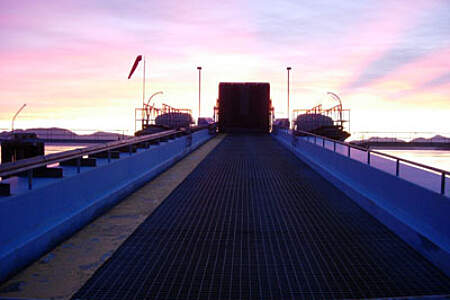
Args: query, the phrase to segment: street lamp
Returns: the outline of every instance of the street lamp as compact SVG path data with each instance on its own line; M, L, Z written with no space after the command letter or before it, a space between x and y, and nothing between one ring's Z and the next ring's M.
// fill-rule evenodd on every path
M153 97L159 94L163 94L163 91L160 91L156 92L153 94L151 96L148 100L146 105L149 106L150 103Z
M12 132L14 132L14 122L18 114L25 108L26 104L23 104L23 105L16 113L13 117L12 122Z
M143 113L142 123L142 127L143 129L146 121L147 124L148 125L150 117L151 111L149 106L153 97L159 94L163 94L162 90L157 92L153 93L149 98L146 105L144 102Z
M287 85L287 106L288 122L290 121L290 117L289 113L290 109L290 70L292 69L291 67L287 67Z
M198 72L199 80L199 89L198 91L199 95L198 93L199 103L198 112L198 116L200 119L201 105L200 107L201 103L201 73L202 67L200 66L198 66L197 69L199 73Z

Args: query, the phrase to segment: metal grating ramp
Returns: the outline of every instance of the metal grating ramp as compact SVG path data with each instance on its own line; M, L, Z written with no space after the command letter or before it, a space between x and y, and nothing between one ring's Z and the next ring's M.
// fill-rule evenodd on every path
M230 135L215 149L129 238L73 297L81 299L320 299L390 297L450 294L450 279L433 266L386 228L267 135Z

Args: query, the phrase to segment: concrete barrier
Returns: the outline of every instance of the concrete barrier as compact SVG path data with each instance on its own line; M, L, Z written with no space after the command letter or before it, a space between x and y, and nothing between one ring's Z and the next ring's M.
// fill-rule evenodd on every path
M195 132L191 135L183 136L146 149L140 149L134 154L122 153L121 158L107 163L105 159L100 159L96 167L83 168L82 173L70 172L74 167L64 167L64 177L59 179L52 179L49 183L38 185L30 191L26 190L6 197L0 197L0 282L4 280L28 264L34 261L122 199L153 178L208 140L213 137L206 129Z
M295 138L285 130L279 130L272 136L278 141L325 178L341 190L363 208L380 221L450 277L450 199L440 194L368 165L360 161L352 159L331 150L309 142L301 138Z

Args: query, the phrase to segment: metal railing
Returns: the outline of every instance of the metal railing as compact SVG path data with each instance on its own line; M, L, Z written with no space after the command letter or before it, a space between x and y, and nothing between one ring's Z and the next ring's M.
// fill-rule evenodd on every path
M379 156L385 157L396 162L395 174L398 178L400 175L400 164L404 163L435 173L440 174L441 178L440 189L440 194L445 195L446 177L450 175L450 171L445 170L433 167L398 157L392 155L361 147L345 142L338 141L334 140L321 136L307 132L301 131L295 131L302 135L307 137L307 142L312 142L308 139L312 139L314 144L317 145L317 139L322 140L321 146L325 149L325 142L327 141L333 144L333 151L336 152L336 145L338 144L343 146L347 148L346 156L351 158L351 149L354 149L368 153L366 163L371 166L371 155L375 154ZM291 131L288 132L294 137L297 136Z
M208 129L212 125L206 125L204 126L196 126L189 129L191 130L168 130L163 132L146 135L123 140L110 142L85 148L77 149L30 158L19 160L15 162L11 162L0 164L0 177L13 176L19 174L24 174L26 171L28 178L28 187L31 191L32 187L33 169L44 167L66 161L71 160L76 160L77 173L80 173L81 159L85 156L96 154L102 152L107 152L108 163L111 163L111 151L121 148L128 147L131 156L134 145L158 140L164 138L173 138L178 135L187 134L204 129Z

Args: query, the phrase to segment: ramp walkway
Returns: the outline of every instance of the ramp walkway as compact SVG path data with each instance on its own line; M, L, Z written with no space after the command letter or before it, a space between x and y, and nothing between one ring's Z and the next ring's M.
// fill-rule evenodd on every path
M396 297L450 294L450 279L421 256L383 225L267 135L228 135L135 231L72 298L77 299L332 299Z

